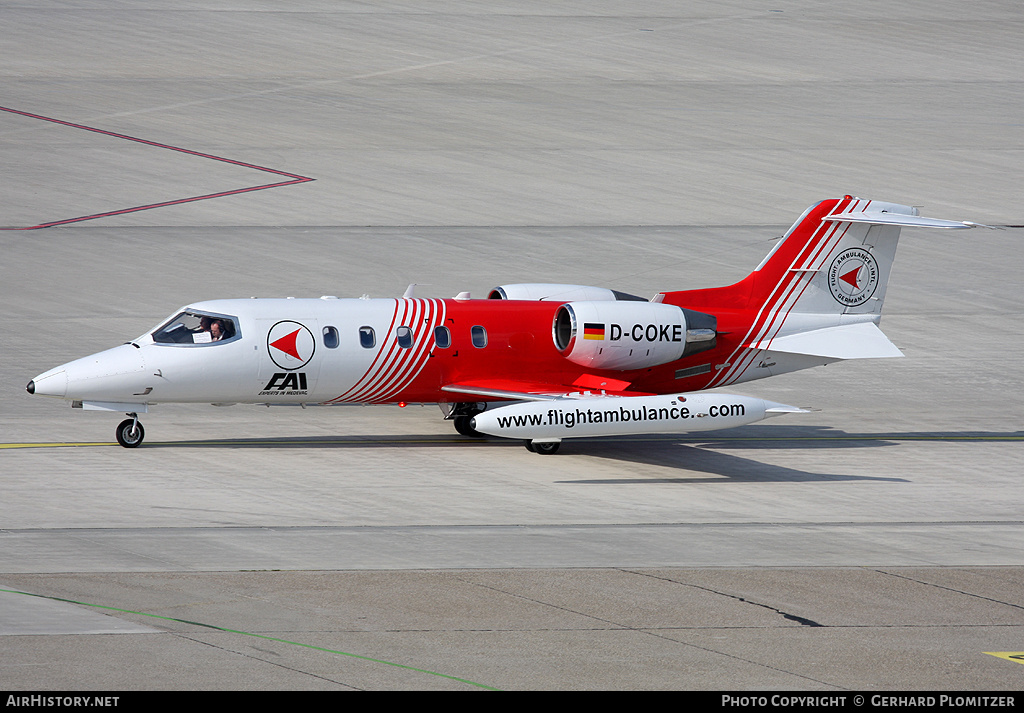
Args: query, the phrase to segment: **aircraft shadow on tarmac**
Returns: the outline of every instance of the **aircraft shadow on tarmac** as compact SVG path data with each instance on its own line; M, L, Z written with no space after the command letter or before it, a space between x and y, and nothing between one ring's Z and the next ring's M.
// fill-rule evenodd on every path
M758 426L731 430L728 435L717 435L705 438L693 437L654 436L643 439L642 448L637 442L608 440L589 444L585 452L589 456L679 469L713 476L702 477L659 478L652 482L676 482L688 484L707 482L771 482L850 481L909 482L907 478L808 472L729 454L721 451L777 451L814 450L823 453L836 450L895 447L911 442L981 443L996 441L1024 441L1024 431L1008 432L973 431L852 433L826 427L786 426ZM570 482L610 484L615 480L601 479ZM619 482L635 484L641 482L634 478L625 478ZM830 458L822 457L822 464L833 462Z
M586 455L633 464L642 464L687 471L685 476L663 478L612 478L558 481L579 484L600 484L677 483L681 484L763 482L843 482L848 481L909 482L906 478L842 474L805 471L717 451L722 442L683 443L666 441L661 443L649 444L641 452L616 444L595 444L586 451ZM873 442L859 447L878 447L896 444ZM822 465L834 462L832 458L822 458ZM777 444L775 448L787 448Z

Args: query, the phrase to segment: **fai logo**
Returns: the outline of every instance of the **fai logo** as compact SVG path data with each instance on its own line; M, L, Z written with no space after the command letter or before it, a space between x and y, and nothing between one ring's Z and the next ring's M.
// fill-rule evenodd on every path
M878 266L872 255L866 250L859 248L851 248L839 254L833 261L828 272L828 283L832 296L840 303L849 307L861 305L871 298L877 286L879 274Z
M307 377L305 372L279 372L274 374L270 380L264 387L259 395L305 395L308 393L307 388Z
M298 369L306 365L312 357L315 349L315 343L314 338L310 330L300 323L292 321L282 321L275 324L270 330L267 337L268 351L273 362L282 369L289 371Z

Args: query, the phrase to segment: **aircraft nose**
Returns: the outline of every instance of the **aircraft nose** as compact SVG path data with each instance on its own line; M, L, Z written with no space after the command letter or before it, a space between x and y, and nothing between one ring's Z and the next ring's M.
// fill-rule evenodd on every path
M150 375L145 369L145 361L140 348L126 344L70 362L62 367L67 373L67 383L64 398L87 401L109 401L113 402L132 401L131 397L145 391ZM37 394L40 386L37 378Z
M27 386L28 393L37 395L61 397L66 396L68 381L66 372L63 366L43 373L30 381Z

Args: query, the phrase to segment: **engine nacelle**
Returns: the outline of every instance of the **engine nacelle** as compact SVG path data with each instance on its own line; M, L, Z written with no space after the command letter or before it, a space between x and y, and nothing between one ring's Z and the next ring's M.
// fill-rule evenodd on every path
M661 303L613 302L588 301L565 304L558 309L553 324L553 338L556 348L573 363L593 369L628 370L657 366L715 347L717 321L714 316Z
M538 283L525 283L499 286L493 289L488 295L489 299L523 300L530 301L560 301L564 302L579 301L638 301L647 302L644 298L605 288L579 285Z

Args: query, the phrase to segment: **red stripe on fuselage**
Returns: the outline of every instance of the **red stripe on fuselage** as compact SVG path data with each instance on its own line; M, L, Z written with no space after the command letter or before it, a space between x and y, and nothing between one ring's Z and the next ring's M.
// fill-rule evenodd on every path
M423 300L417 305L420 309L415 311L411 321L416 326L412 326L414 344L413 348L403 350L409 353L403 355L386 384L382 386L374 397L375 401L385 402L391 399L417 377L428 359L434 344L433 329L436 324L440 300Z
M367 378L372 378L371 375L375 373L386 353L384 347L393 333L398 316L400 300L395 300L391 321L386 332L381 337L384 341L370 365L354 386L344 393L328 402L352 401L357 403L359 400L355 395L357 391L363 389ZM365 325L371 327L377 329L372 325Z
M551 334L551 325L559 303L497 300L443 300L433 326L443 325L449 328L452 341L450 348L441 349L436 347L432 334L425 333L422 341L430 346L411 367L414 378L405 377L392 382L392 388L380 392L379 397L389 402L402 401L414 402L494 400L482 397L457 395L440 391L441 386L454 383L500 379L522 382L560 384L570 383L586 370L565 360L555 348ZM473 326L481 326L487 331L487 345L481 349L473 345L471 331Z
M408 327L418 313L419 305L417 300L410 300L402 299L403 312L397 326L386 338L390 346L386 357L381 363L379 368L372 379L357 396L359 401L376 401L381 390L386 387L390 379L398 367L408 356L409 348L399 347L397 339L397 329L403 326Z

